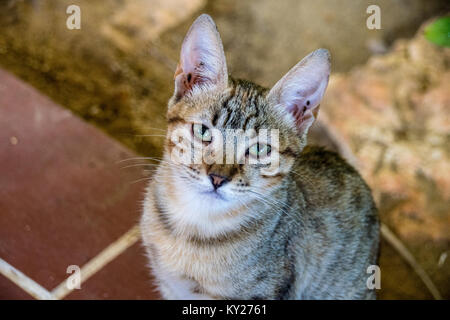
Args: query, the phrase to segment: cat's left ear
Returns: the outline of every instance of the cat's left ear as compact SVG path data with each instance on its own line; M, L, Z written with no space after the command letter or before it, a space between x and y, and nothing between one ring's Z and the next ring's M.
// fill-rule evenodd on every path
M210 16L206 14L201 14L194 22L190 28L183 42L180 56L180 60L174 76L175 80L175 96L178 100L189 92L193 92L196 87L205 90L213 88L225 88L228 83L228 76L225 56L221 39L214 22Z
M282 108L288 113L290 117L293 117L300 135L305 135L317 117L320 103L328 83L330 72L330 55L327 49L318 49L307 56L296 65L280 80L275 85L270 91L267 98L276 105L276 107Z

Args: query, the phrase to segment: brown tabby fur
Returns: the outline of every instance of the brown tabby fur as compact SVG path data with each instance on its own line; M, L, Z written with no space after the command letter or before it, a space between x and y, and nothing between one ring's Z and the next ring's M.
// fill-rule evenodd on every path
M150 259L150 263L163 297L170 299L374 299L376 293L366 287L368 266L377 264L379 237L379 221L370 190L358 173L337 154L317 147L305 147L307 130L299 132L298 122L286 118L287 112L279 108L266 89L250 82L230 78L222 85L199 90L196 94L188 94L184 91L176 91L168 106L168 131L164 157L147 191L141 223L142 237ZM257 167L247 164L174 164L170 156L176 145L170 138L174 130L181 128L189 129L193 123L202 123L225 132L225 129L278 129L280 142L277 151L280 158L280 168L276 173L262 174ZM226 177L229 182L223 188L228 188L226 200L200 195L196 187L211 173ZM185 90L191 90L189 83L192 76L184 75ZM184 76L181 65L175 76ZM210 23L209 18L202 16L202 24ZM314 112L317 117L318 105Z

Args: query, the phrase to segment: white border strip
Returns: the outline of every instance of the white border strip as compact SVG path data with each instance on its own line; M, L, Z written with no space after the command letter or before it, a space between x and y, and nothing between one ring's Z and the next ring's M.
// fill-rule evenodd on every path
M89 261L81 269L81 283L85 282L89 278L98 271L102 269L106 265L138 241L140 236L140 232L139 225L136 225L133 227L117 240L112 243L96 256ZM67 280L65 280L52 290L51 295L58 299L62 299L73 291L75 289L70 289L67 285Z
M67 279L62 282L50 292L20 271L0 258L0 273L17 285L20 288L35 298L41 300L55 300L62 299L73 291L75 289L70 289L67 285ZM139 240L140 234L139 225L135 225L126 233L99 253L81 268L81 283L85 282L85 281L122 253Z
M55 300L56 298L47 290L36 282L14 267L6 262L6 261L0 258L0 273L13 282L19 287L35 298L42 300Z

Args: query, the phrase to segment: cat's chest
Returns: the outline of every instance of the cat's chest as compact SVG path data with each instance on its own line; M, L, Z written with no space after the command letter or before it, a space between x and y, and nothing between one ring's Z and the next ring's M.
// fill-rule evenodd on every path
M214 285L222 281L235 264L236 256L236 248L231 245L221 245L205 243L197 243L189 241L184 238L174 236L158 218L157 212L153 211L149 220L145 223L146 227L144 239L146 243L150 243L153 248L152 259L155 259L157 267L186 277L194 279L205 285L210 284Z
M189 279L195 282L203 289L210 293L217 295L231 294L229 284L226 280L233 269L234 262L232 248L208 248L190 244L178 239L170 238L165 237L154 241L155 247L157 253L155 257L158 268L177 275L183 279Z
M243 250L239 241L232 242L222 241L192 241L183 236L179 236L176 229L164 218L169 216L173 219L176 215L178 220L194 213L184 211L189 208L173 207L170 202L157 197L157 193L150 189L144 204L144 212L141 224L143 240L149 252L153 269L158 269L157 274L168 274L175 275L183 281L187 279L199 284L201 288L216 296L234 296L229 279L236 273L236 269L244 257L242 257ZM207 228L216 227L220 221L210 221Z

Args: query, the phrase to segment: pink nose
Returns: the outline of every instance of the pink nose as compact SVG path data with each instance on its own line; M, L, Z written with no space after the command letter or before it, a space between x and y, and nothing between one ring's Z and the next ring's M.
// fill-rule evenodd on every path
M209 174L210 179L212 184L213 184L215 190L216 189L217 189L227 182L228 182L228 179L225 177L219 175L213 174Z

